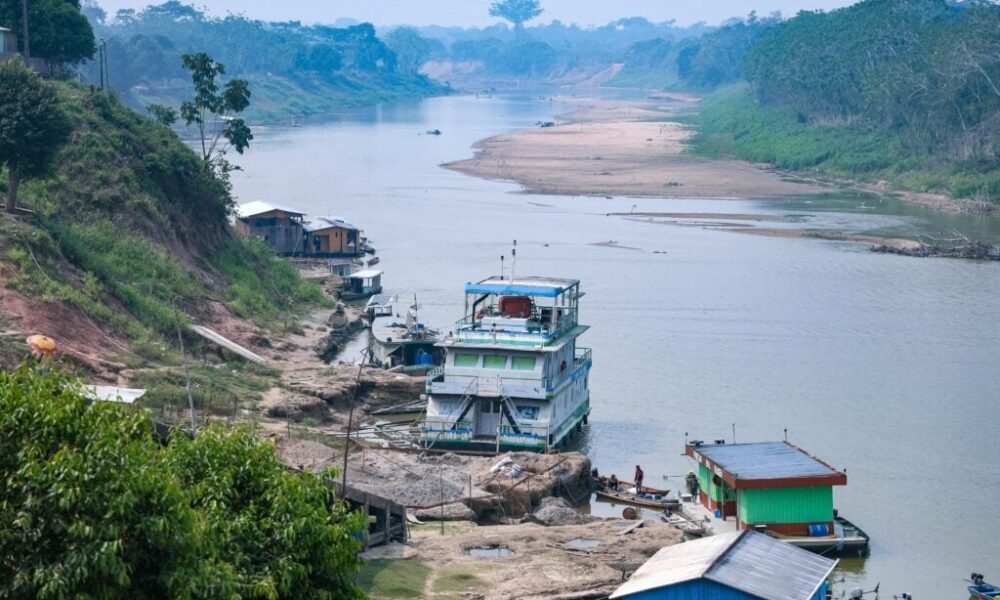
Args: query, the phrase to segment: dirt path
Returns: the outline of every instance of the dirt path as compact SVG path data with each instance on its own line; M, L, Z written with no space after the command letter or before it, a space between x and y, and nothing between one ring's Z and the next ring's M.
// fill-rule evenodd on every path
M777 173L742 161L698 159L685 153L687 142L692 134L690 128L677 120L679 116L693 111L697 100L682 96L665 96L660 98L637 101L573 100L585 106L563 116L564 123L551 127L526 129L485 139L477 143L474 158L445 164L446 168L486 179L517 182L529 193L564 195L658 197L666 198L758 198L819 193L829 189L817 183L801 183L788 180Z

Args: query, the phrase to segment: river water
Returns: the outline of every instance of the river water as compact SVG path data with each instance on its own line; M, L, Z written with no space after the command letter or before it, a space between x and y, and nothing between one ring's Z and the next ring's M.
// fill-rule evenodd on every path
M838 589L882 582L883 597L907 591L922 598L964 597L963 580L973 569L1000 580L1000 397L996 364L1000 354L1000 264L873 254L860 244L809 239L784 239L610 217L605 213L636 211L790 214L812 226L883 235L948 237L953 230L990 241L1000 240L997 220L939 213L922 207L860 198L758 200L677 200L532 196L518 193L515 185L480 180L441 169L438 164L470 156L476 140L552 118L567 108L532 99L451 97L390 105L343 115L342 120L296 128L259 129L232 182L239 201L265 200L298 207L314 215L338 215L363 227L378 249L386 292L419 299L422 319L444 330L461 315L462 284L496 273L514 238L518 241L517 273L579 277L586 292L580 318L593 327L580 341L594 350L591 419L581 446L603 473L624 476L641 463L650 485L677 489L690 464L681 456L686 433L700 439L727 438L754 442L787 438L848 473L849 485L835 490L837 509L872 535L871 557L844 561L837 573ZM436 127L443 136L423 135Z

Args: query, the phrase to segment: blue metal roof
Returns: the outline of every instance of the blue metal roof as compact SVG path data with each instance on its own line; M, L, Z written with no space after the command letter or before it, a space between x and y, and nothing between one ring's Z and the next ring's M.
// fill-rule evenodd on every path
M517 278L512 280L495 277L489 278L476 283L467 283L465 287L465 293L511 295L519 295L539 297L555 297L575 286L579 285L580 280L531 276Z
M738 479L775 479L837 475L839 472L796 447L784 442L755 443L712 445L703 445L693 448L696 452L707 458Z
M833 560L783 542L767 535L746 530L741 532L730 532L662 548L633 574L631 578L611 595L612 599L625 598L691 581L709 580L763 600L808 600L814 597L837 563Z

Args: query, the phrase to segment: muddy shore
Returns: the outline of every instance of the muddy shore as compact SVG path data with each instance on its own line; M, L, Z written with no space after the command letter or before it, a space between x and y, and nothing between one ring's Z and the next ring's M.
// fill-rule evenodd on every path
M560 117L561 123L551 127L526 129L485 139L476 144L474 158L443 164L445 168L481 178L519 183L528 193L587 196L621 196L675 198L698 198L775 197L820 193L830 188L818 183L801 183L784 178L778 173L742 161L702 159L686 154L686 143L693 134L691 128L677 120L697 107L697 99L681 96L666 96L662 98L632 101L573 100L582 107Z
M561 123L551 127L527 129L483 139L474 146L476 153L472 158L444 164L445 168L485 179L518 183L528 193L580 196L621 196L667 198L772 198L834 192L845 187L876 195L891 194L907 201L949 211L968 210L968 206L945 195L891 189L886 182L867 183L852 180L810 176L737 160L707 159L687 154L687 143L694 131L683 119L697 110L698 98L682 94L661 94L644 100L557 99L578 108L559 117Z

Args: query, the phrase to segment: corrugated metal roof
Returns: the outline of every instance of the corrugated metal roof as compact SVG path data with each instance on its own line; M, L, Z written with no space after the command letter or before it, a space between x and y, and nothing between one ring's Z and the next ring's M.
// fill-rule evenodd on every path
M609 597L613 599L701 578L718 558L726 551L741 534L737 532L729 532L661 548L649 559L621 586Z
M260 201L251 202L236 206L234 210L237 216L241 218L245 218L269 212L275 210L279 210L288 213L298 215L304 215L305 213L297 209L292 208L276 204Z
M466 293L504 294L555 297L569 288L579 284L579 280L574 279L532 276L523 276L513 280L496 277L485 279L477 283L468 283L465 287Z
M119 402L127 404L132 404L146 393L146 389L127 388L114 386L92 385L86 385L86 389L89 396L96 400L115 402Z
M828 577L837 562L791 545L766 535L750 531L721 534L662 548L636 571L629 580L615 591L609 598L621 598L647 591L699 579L707 579L765 600L809 600Z
M370 278L382 275L383 271L370 269L368 270L364 270L353 273L347 276L347 278L356 279L363 279Z
M310 232L334 227L338 227L344 229L359 230L359 228L339 217L333 216L325 216L321 217L315 217L303 223L304 229Z
M809 600L838 562L763 534L746 531L729 551L716 561L706 575L708 579L766 600Z
M696 447L695 451L704 456L738 479L771 479L836 475L839 472L809 455L800 449L785 442L755 443L715 445L703 445Z

